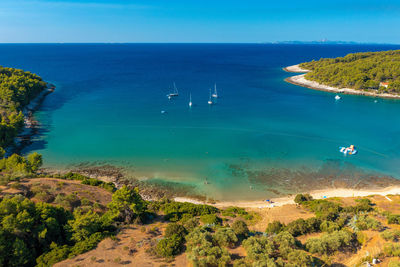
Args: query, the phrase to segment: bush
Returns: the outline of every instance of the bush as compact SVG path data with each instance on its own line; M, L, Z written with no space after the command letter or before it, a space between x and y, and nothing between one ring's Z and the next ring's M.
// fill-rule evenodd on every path
M233 229L229 228L218 228L213 237L219 246L221 246L233 248L238 240L238 239Z
M211 225L215 226L217 225L221 225L222 221L221 218L220 218L214 214L206 214L201 216L200 219L201 222L207 225Z
M352 233L344 230L334 231L333 233L329 233L325 234L318 238L311 238L306 241L305 246L308 251L312 253L317 253L321 255L324 254L331 254L334 252L346 247L351 247L352 243L354 240Z
M187 233L185 228L181 225L176 223L171 223L167 225L164 235L167 238L172 237L170 236L176 235L181 238L184 238L186 234Z
M394 214L390 214L387 216L387 220L388 224L400 224L400 215Z
M320 224L320 229L321 231L331 233L340 229L339 225L337 223L325 220Z
M370 229L375 230L380 230L382 227L380 222L368 215L364 214L358 216L355 224L358 229L361 230L366 230Z
M157 243L156 248L156 254L162 257L169 258L179 254L182 248L183 238L176 234L173 234L167 238L162 239Z
M313 261L313 257L304 251L300 250L292 250L288 255L288 261L295 266L304 267L310 266L314 266Z
M231 226L236 235L242 237L247 237L249 233L249 230L246 223L245 222L241 220L237 220Z
M394 259L390 260L390 261L388 265L388 267L400 267L400 261Z
M399 257L400 255L400 244L388 243L387 242L384 246L384 254L385 252L386 256L393 257Z
M283 224L279 221L274 221L270 223L268 223L267 229L266 227L266 232L271 234L274 233L276 234L284 230L285 225Z
M186 221L184 224L184 226L188 232L190 232L196 228L198 225L199 227L199 220L196 218L191 218L191 219Z
M400 230L394 229L387 229L381 233L382 238L387 241L397 242L399 240L400 236Z
M309 194L297 194L294 200L295 203L301 204L306 201L310 201L313 200L312 196Z
M164 212L166 216L164 217L168 220L173 221L177 221L181 219L184 214L190 214L192 217L210 214L214 214L220 211L216 208L212 206L206 205L199 205L191 203L185 202L172 202L160 203L160 209Z
M188 259L192 261L194 266L226 266L230 262L231 258L229 252L224 248L219 247L215 245L215 241L210 233L200 228L196 228L190 233L186 236L187 246L187 255Z

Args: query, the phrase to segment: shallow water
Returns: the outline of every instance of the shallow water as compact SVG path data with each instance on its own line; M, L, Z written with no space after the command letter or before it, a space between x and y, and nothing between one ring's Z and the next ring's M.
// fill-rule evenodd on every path
M255 44L36 44L32 45L0 45L0 64L29 70L56 84L57 90L45 99L41 111L36 114L43 126L40 137L24 152L36 151L43 154L46 167L62 168L83 162L105 162L126 167L131 175L140 178L155 178L159 181L172 181L194 186L197 191L218 199L257 199L273 195L268 189L278 188L285 190L290 174L274 170L300 171L304 176L317 170L319 177L324 175L326 162L336 162L338 166L348 166L338 176L351 178L355 173L368 173L400 177L400 101L379 99L376 104L373 98L344 95L340 101L335 101L334 94L307 89L284 82L284 78L293 75L282 71L282 67L322 57L342 56L350 52L396 49L400 46L342 45L277 45ZM356 145L359 152L356 156L344 156L338 152L338 146ZM215 105L207 105L209 90L216 82L220 97ZM170 100L165 97L175 80L180 96ZM189 94L191 92L194 106L188 108ZM268 176L268 182L260 178Z

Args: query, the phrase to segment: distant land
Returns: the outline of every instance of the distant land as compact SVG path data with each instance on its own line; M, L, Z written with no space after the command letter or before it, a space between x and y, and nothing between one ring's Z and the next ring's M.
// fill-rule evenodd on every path
M295 40L287 41L282 41L270 42L273 44L331 44L335 45L334 44L340 45L338 44L347 45L370 45L374 44L385 45L394 44L392 43L384 43L368 42L364 42L344 41L334 41L326 39L320 39L322 40L306 41L299 41Z

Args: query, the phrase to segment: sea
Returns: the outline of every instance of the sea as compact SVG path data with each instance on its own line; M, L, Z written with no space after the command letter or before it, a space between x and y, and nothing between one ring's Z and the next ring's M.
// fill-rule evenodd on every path
M400 49L399 45L221 44L0 44L0 65L23 69L40 75L43 79L56 85L56 91L47 96L35 116L41 126L39 133L22 153L38 152L43 155L45 168L65 170L84 165L89 166L113 165L123 169L128 178L153 183L185 188L194 194L200 194L216 200L257 200L292 192L297 188L307 188L307 179L323 179L327 177L351 180L361 176L400 178L400 101L361 96L343 95L341 100L335 101L335 94L308 89L285 82L285 78L296 74L284 72L282 67L325 57L336 57L355 52ZM347 156L339 152L339 147L354 144L359 153ZM180 95L169 100L166 95L173 91L174 82ZM210 89L213 93L216 85L219 98L212 98L213 104L209 106ZM190 94L194 106L188 107Z

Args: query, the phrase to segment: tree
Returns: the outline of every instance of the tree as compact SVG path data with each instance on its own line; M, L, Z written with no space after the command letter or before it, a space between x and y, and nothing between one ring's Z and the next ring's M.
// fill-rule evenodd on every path
M140 196L137 188L133 189L129 189L125 184L121 189L117 190L112 196L112 201L108 205L109 210L108 215L114 220L122 221L126 223L131 223L136 218L144 213L146 208L146 204L144 200Z
M28 155L27 159L30 165L32 171L37 171L42 164L42 155L41 155L36 152L33 153Z
M233 229L229 228L218 228L213 237L219 246L222 246L232 248L234 247L238 240L238 239Z
M236 235L243 238L247 237L249 233L249 230L246 223L244 221L240 220L236 220L231 226Z
M271 234L274 233L276 234L283 230L285 226L279 221L274 221L270 223L268 223L267 229L266 227L266 232Z
M311 195L309 194L297 194L294 200L295 202L296 203L301 204L302 202L309 201L313 199Z

